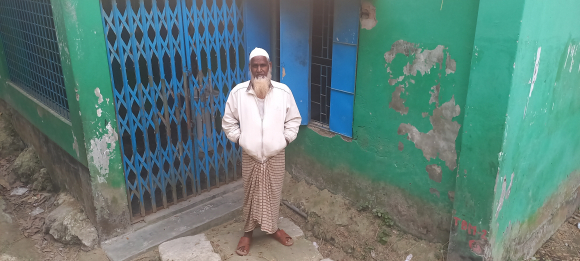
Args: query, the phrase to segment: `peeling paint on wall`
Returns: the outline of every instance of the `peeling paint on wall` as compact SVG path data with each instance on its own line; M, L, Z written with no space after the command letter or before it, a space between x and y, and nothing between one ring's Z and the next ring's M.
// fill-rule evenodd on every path
M536 59L535 64L534 70L532 78L529 83L531 84L530 90L527 102L525 107L524 112L523 118L525 118L527 110L527 106L528 108L530 98L531 98L534 87L537 77L539 67L541 51L541 47L539 47L537 51Z
M435 164L430 165L426 166L426 170L428 174L430 179L436 182L441 183L442 177L442 168L439 166Z
M402 92L408 95L406 91L409 86L409 82L415 84L413 77L417 76L417 72L420 72L420 77L426 74L430 74L432 69L440 70L439 77L441 79L444 62L446 75L456 72L456 62L451 57L449 53L443 51L447 48L441 44L432 50L421 48L419 44L410 43L404 40L399 40L391 45L391 49L383 55L386 62L385 66L390 74L388 82L391 86L401 82L392 93L389 107L400 113L401 115L405 115L409 113L409 108L404 105L406 100L401 97ZM403 67L403 75L398 75L394 76L390 66L393 62L399 53L407 57L407 63ZM430 94L429 104L435 104L436 109L440 106L439 101L439 97L442 86L437 80L435 85L431 87ZM427 111L422 113L423 119L429 115ZM446 59L444 60L444 54ZM412 58L412 64L410 61Z
M455 197L455 192L453 191L448 191L448 198L451 199L449 200L453 202Z
M389 104L389 108L391 108L400 113L403 115L407 114L409 110L409 107L405 107L404 102L406 101L400 97L401 93L402 93L406 90L403 87L403 85L399 85L396 89L392 94L391 101Z
M408 139L414 142L416 147L422 150L424 156L427 160L434 159L439 155L439 158L445 161L447 166L450 170L454 170L457 166L457 155L455 147L455 142L461 125L452 119L460 114L460 106L455 104L454 96L452 99L433 111L433 116L430 117L430 121L433 127L434 128L427 133L422 133L417 130L417 128L409 124L403 123L399 125L398 132L399 135L408 134Z
M95 165L99 172L97 175L98 183L105 183L109 173L109 161L110 155L114 152L116 144L118 139L118 135L112 126L110 122L106 125L107 132L100 138L95 138L90 141L89 156L89 163Z
M475 240L470 240L469 243L469 247L472 252L476 255L482 257L484 261L491 261L491 247L487 239L483 238L485 239Z
M504 200L507 200L511 191L511 188L513 183L514 173L512 173L510 183L508 188L507 185L507 179L508 178L504 177L501 179L500 179L502 182L502 191L497 208L496 213L496 218L498 217L501 210L503 206Z
M362 3L361 12L360 22L362 30L363 29L370 30L374 28L378 22L376 18L376 9L372 3L366 1Z
M509 197L511 190L513 182L514 177L514 173L512 173L510 181L510 184L507 190L506 199L506 201Z
M37 112L38 116L42 118L44 115L42 107L38 106L37 107Z
M403 151L404 149L404 144L401 142L400 141L398 147L399 151Z
M398 82L402 81L404 78L404 76L401 76L398 78L389 79L388 81L390 85L394 85Z
M434 188L430 188L430 193L438 197L440 197L440 194L438 190Z
M455 73L456 69L456 62L453 58L452 60L451 57L447 52L446 65L446 75L448 75L452 73Z
M570 44L568 48L568 52L567 57L565 62L564 67L566 67L568 63L568 61L571 57L571 61L569 71L571 73L575 62L574 59L575 53L576 55L577 48L578 46L571 44ZM579 69L580 71L580 66Z
M95 94L98 98L98 104L101 104L103 101L103 97L100 92L100 89L97 87L94 92Z
M308 124L310 125L307 125L309 129L313 130L314 131L318 134L324 137L331 138L339 134L337 134L332 132L318 127L314 125Z
M79 148L76 136L75 137L74 132L70 131L72 132L73 140L74 140L72 146L75 151L77 155L77 158L80 157Z
M431 96L430 101L429 99L429 104L436 103L436 107L439 107L439 100L440 84L434 85L436 86L431 87L432 92L430 92Z
M415 54L415 52L419 49L415 48L415 44L402 40L398 40L392 45L390 50L384 54L385 61L389 64L392 63L392 62L397 54L403 54L408 57L409 56Z
M443 50L446 49L443 45L438 45L435 49L431 50L427 49L423 50L419 45L402 40L398 40L392 45L390 50L384 54L385 61L389 64L393 61L397 54L402 54L408 57L415 54L415 57L412 64L408 63L403 69L405 75L411 75L416 76L418 70L423 75L428 74L433 67L438 64L440 68L442 68L443 60ZM456 69L456 63L447 52L446 63L446 74L454 73Z
M443 52L444 46L439 45L433 50L427 50L417 49L415 53L415 58L412 65L408 63L403 70L406 75L411 75L416 76L418 71L423 75L430 72L431 68L432 68L437 64L439 64L441 68L443 61Z
M99 107L96 112L97 112L97 116L100 117L101 117L102 113L102 111Z

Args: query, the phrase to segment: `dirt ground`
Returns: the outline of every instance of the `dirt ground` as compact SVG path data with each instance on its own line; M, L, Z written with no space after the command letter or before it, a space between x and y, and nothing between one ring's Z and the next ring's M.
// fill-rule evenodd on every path
M549 240L538 250L534 256L535 260L546 261L580 261L580 229L578 225L580 221L580 208L573 216L569 218Z
M412 260L431 261L445 260L447 244L431 243L404 233L397 228L386 212L369 205L355 207L347 200L339 196L332 194L326 190L320 190L314 186L310 186L303 181L298 181L286 174L283 194L283 198L309 216L307 220L286 206L281 207L282 216L288 217L304 231L306 239L315 242L319 245L319 250L324 257L337 261L388 260L398 260L403 261L412 255Z
M446 260L447 244L430 243L404 233L388 223L388 214L380 211L373 211L372 206L360 206L356 208L345 199L308 185L303 181L299 182L287 175L285 181L283 197L308 215L308 220L299 215L294 211L284 205L281 209L281 216L288 217L303 229L307 239L317 243L322 256L336 261L391 260L403 261L412 253L412 260L426 261L431 260ZM573 216L569 218L549 240L539 249L531 260L550 261L580 261L580 208ZM381 218L377 213L384 214Z
M54 203L59 195L48 192L37 192L32 190L31 185L22 183L17 181L10 186L7 181L10 167L15 160L15 155L0 159L0 261L35 261L39 260L80 261L105 261L109 260L103 250L98 247L92 250L82 249L80 245L68 245L57 242L50 234L45 234L42 230L45 217L56 207ZM140 256L134 261L161 261L158 251L154 250ZM10 195L15 188L28 188L27 192L22 195ZM32 216L31 212L40 208L45 212Z
M46 215L57 206L53 205L58 195L46 192L37 192L32 190L30 185L24 184L17 182L11 186L6 182L10 165L13 163L16 157L10 156L0 160L0 195L0 200L3 202L0 211L4 218L0 223L0 230L7 234L2 235L3 238L0 242L0 259L13 260L74 260L87 261L108 260L104 252L98 248L93 250L87 251L82 250L80 246L70 245L65 245L55 241L51 235L43 233L42 229ZM28 188L28 191L22 195L10 195L14 188ZM42 213L33 216L31 213L38 209L43 209Z
M1 222L0 227L5 227L4 232L12 230L13 234L3 240L0 246L0 254L26 260L106 260L104 253L99 248L91 251L83 251L80 246L75 246L65 245L55 241L51 235L44 234L42 229L46 215L57 206L54 205L56 198L55 194L41 192L35 192L30 189L22 195L10 195L11 191L7 190L5 186L0 186L0 198L4 203L2 214L9 217L4 219L12 222ZM0 179L4 180L7 169L14 159L14 157L0 160ZM31 212L40 208L45 211L33 216ZM15 188L19 187L23 188L27 185L17 183ZM24 257L20 254L25 254Z

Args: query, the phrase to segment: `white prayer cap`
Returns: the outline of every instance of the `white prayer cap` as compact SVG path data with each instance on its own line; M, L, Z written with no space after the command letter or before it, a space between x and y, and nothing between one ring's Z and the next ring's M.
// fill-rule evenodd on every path
M250 54L249 58L250 62L252 58L259 56L263 56L270 60L269 57L268 53L264 49L256 47Z

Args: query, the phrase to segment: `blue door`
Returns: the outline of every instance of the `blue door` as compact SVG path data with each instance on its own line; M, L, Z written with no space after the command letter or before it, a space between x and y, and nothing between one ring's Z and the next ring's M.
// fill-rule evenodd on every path
M221 128L221 120L229 90L247 78L244 27L240 0L101 0L102 15L113 87L128 198L132 217L135 222L146 215L239 178L241 171L241 149L227 139Z

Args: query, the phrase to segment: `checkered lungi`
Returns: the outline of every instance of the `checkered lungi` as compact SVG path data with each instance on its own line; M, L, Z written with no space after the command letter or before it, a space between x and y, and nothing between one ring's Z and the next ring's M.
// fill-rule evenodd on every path
M285 171L285 151L283 150L263 163L256 160L243 151L242 160L242 173L244 188L244 198L243 211L246 222L244 228L244 232L249 232L254 230L259 225L263 231L269 234L275 233L278 229L278 223L280 203Z

